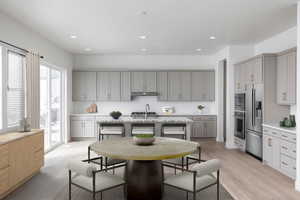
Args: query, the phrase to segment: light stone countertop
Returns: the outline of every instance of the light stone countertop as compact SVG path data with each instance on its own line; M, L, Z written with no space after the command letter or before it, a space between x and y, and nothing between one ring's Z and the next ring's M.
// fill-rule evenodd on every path
M30 132L12 132L0 134L0 145L6 144L15 140L16 140L29 136L37 134L43 132L43 130L41 129L34 129Z
M296 128L290 128L284 127L280 127L279 123L263 123L263 126L267 128L271 128L276 129L280 131L288 132L289 133L296 134L297 130L296 132Z
M184 156L193 153L198 149L199 143L179 139L171 138L167 138L157 137L153 145L141 146L134 144L132 137L126 137L124 138L119 138L103 140L99 142L94 143L90 145L91 150L100 155L108 157L117 159L132 160L159 160L175 158Z
M104 117L97 117L96 121L102 123L100 122L109 123L191 123L194 121L186 117L160 117L152 118L150 117L146 119L142 118L134 119L136 118L128 117L120 117L120 118L116 120L111 117L107 116L107 117L102 116Z
M172 117L189 116L217 116L217 114L208 114L210 113L202 114L183 114L185 113L181 114L163 114L159 113L158 116L161 117ZM98 113L73 113L69 115L72 117L109 117L109 115L106 115ZM130 114L125 114L122 116L128 116L129 118Z

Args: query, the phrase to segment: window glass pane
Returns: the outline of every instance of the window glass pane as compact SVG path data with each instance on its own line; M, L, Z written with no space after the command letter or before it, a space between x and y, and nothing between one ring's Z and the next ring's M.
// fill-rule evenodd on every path
M19 125L19 121L24 117L25 104L24 83L24 77L25 61L25 57L19 54L14 53L9 51L8 56L8 73L7 79L8 77L7 92L7 127L12 127L17 126Z

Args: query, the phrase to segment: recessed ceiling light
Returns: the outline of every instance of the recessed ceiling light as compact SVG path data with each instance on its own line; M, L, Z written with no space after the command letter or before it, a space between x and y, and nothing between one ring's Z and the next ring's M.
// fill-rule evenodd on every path
M70 35L71 40L72 39L76 39L78 37L75 35Z
M147 15L147 11L142 11L138 14L143 15Z
M148 50L146 48L142 48L142 49L140 50L144 52Z
M210 38L208 39L214 40L217 38L214 36L210 36Z
M83 50L87 51L91 51L91 48L86 48Z
M196 51L203 51L201 50L203 49L200 48L196 49Z
M138 37L141 39L147 39L147 36L146 35L142 35Z

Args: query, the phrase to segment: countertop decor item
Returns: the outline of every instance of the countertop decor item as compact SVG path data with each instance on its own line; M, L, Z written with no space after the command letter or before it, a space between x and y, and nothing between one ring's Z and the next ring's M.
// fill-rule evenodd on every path
M169 115L174 113L175 112L175 108L171 106L163 106L165 107L161 107L162 111L164 114L168 114Z
M281 122L280 120L280 125L281 127L294 128L296 127L295 115L290 115L288 119L288 117L285 117Z
M116 119L120 119L118 118L123 114L119 111L112 111L110 114L110 115L112 118L118 120Z
M137 145L145 145L143 146L149 145L153 145L154 141L155 141L155 137L151 134L137 134L139 135L135 135L133 138L134 143Z
M19 128L19 132L30 132L31 130L31 126L29 118L22 118L24 119L20 120L19 125L20 123Z
M87 113L97 113L97 105L95 104L91 104L86 110Z
M204 110L205 106L202 105L198 105L197 107L200 113L202 114Z

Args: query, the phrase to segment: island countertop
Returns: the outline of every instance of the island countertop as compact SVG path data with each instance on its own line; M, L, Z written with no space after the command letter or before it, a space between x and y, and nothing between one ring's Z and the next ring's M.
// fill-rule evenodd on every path
M154 117L156 118L150 117L146 119L142 118L123 117L120 117L120 118L116 120L111 117L107 117L101 116L103 117L97 117L96 120L97 122L108 123L191 123L194 121L186 117L166 117L168 116L162 117Z

